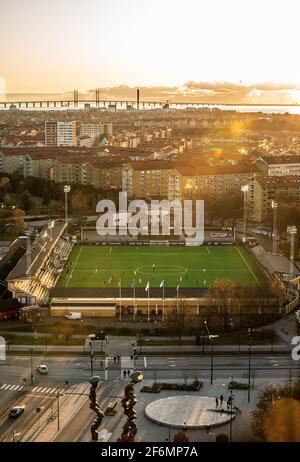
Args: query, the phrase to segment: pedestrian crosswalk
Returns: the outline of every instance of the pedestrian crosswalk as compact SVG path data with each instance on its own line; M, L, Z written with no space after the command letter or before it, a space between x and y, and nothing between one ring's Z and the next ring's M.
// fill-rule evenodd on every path
M36 386L31 389L31 387L27 385L21 384L23 385L5 384L7 383L0 385L0 392L3 391L26 391L23 389L26 389L32 393L52 394L56 394L62 392L64 389L56 387L40 387Z

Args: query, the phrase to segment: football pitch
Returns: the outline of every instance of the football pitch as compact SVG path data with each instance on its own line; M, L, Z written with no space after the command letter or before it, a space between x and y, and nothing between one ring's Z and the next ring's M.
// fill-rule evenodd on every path
M216 279L228 278L246 287L261 286L265 280L264 275L245 249L240 246L223 246L175 247L160 246L150 247L128 246L96 246L75 246L72 251L67 264L58 282L57 287L89 287L93 288L118 287L121 280L121 287L146 287L149 282L149 287L160 287L164 280L164 287L176 287L178 283L180 287L199 288L211 287Z

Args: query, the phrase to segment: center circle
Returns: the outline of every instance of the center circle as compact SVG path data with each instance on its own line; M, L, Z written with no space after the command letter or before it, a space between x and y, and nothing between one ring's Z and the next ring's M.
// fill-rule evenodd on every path
M165 398L154 401L145 407L145 414L149 419L157 424L173 428L200 429L204 429L208 427L214 427L226 424L235 417L235 413L231 414L227 407L226 403L220 404L216 408L216 399L209 397L184 395Z
M187 268L181 266L173 265L156 265L155 263L154 267L151 265L141 266L136 269L136 272L143 275L156 275L154 274L161 276L179 276L184 274L188 272Z

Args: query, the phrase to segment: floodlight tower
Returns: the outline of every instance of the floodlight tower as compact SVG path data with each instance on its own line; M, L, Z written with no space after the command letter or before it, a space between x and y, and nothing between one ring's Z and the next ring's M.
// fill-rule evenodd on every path
M244 205L243 230L243 235L242 239L244 243L246 242L247 238L247 194L249 190L249 185L243 185L241 188L242 193L243 191L244 197Z
M293 287L292 281L294 277L294 254L295 240L295 236L297 233L297 228L295 225L291 225L287 227L287 231L290 236L290 263L289 280L289 284L290 294L291 294Z
M69 194L71 190L71 186L70 185L66 185L64 186L65 200L65 220L66 226L68 223L68 192Z
M276 201L272 201L271 206L273 210L273 229L272 233L273 245L273 254L276 254L277 252L277 216L278 204Z

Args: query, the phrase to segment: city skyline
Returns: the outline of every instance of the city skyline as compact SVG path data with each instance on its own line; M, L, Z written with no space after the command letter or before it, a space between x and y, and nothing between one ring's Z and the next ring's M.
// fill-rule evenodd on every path
M237 104L249 102L300 103L299 65L295 57L294 44L299 41L297 22L299 6L295 0L287 0L283 7L280 1L248 2L242 4L235 0L224 3L218 0L207 3L189 0L182 6L181 2L168 0L151 2L132 0L126 2L101 0L50 2L39 2L32 0L20 4L17 0L3 0L1 8L2 26L0 33L2 62L1 76L5 79L7 93L50 92L66 92L76 88L90 92L96 87L109 97L129 97L137 86L141 88L143 97L177 100L233 102Z

